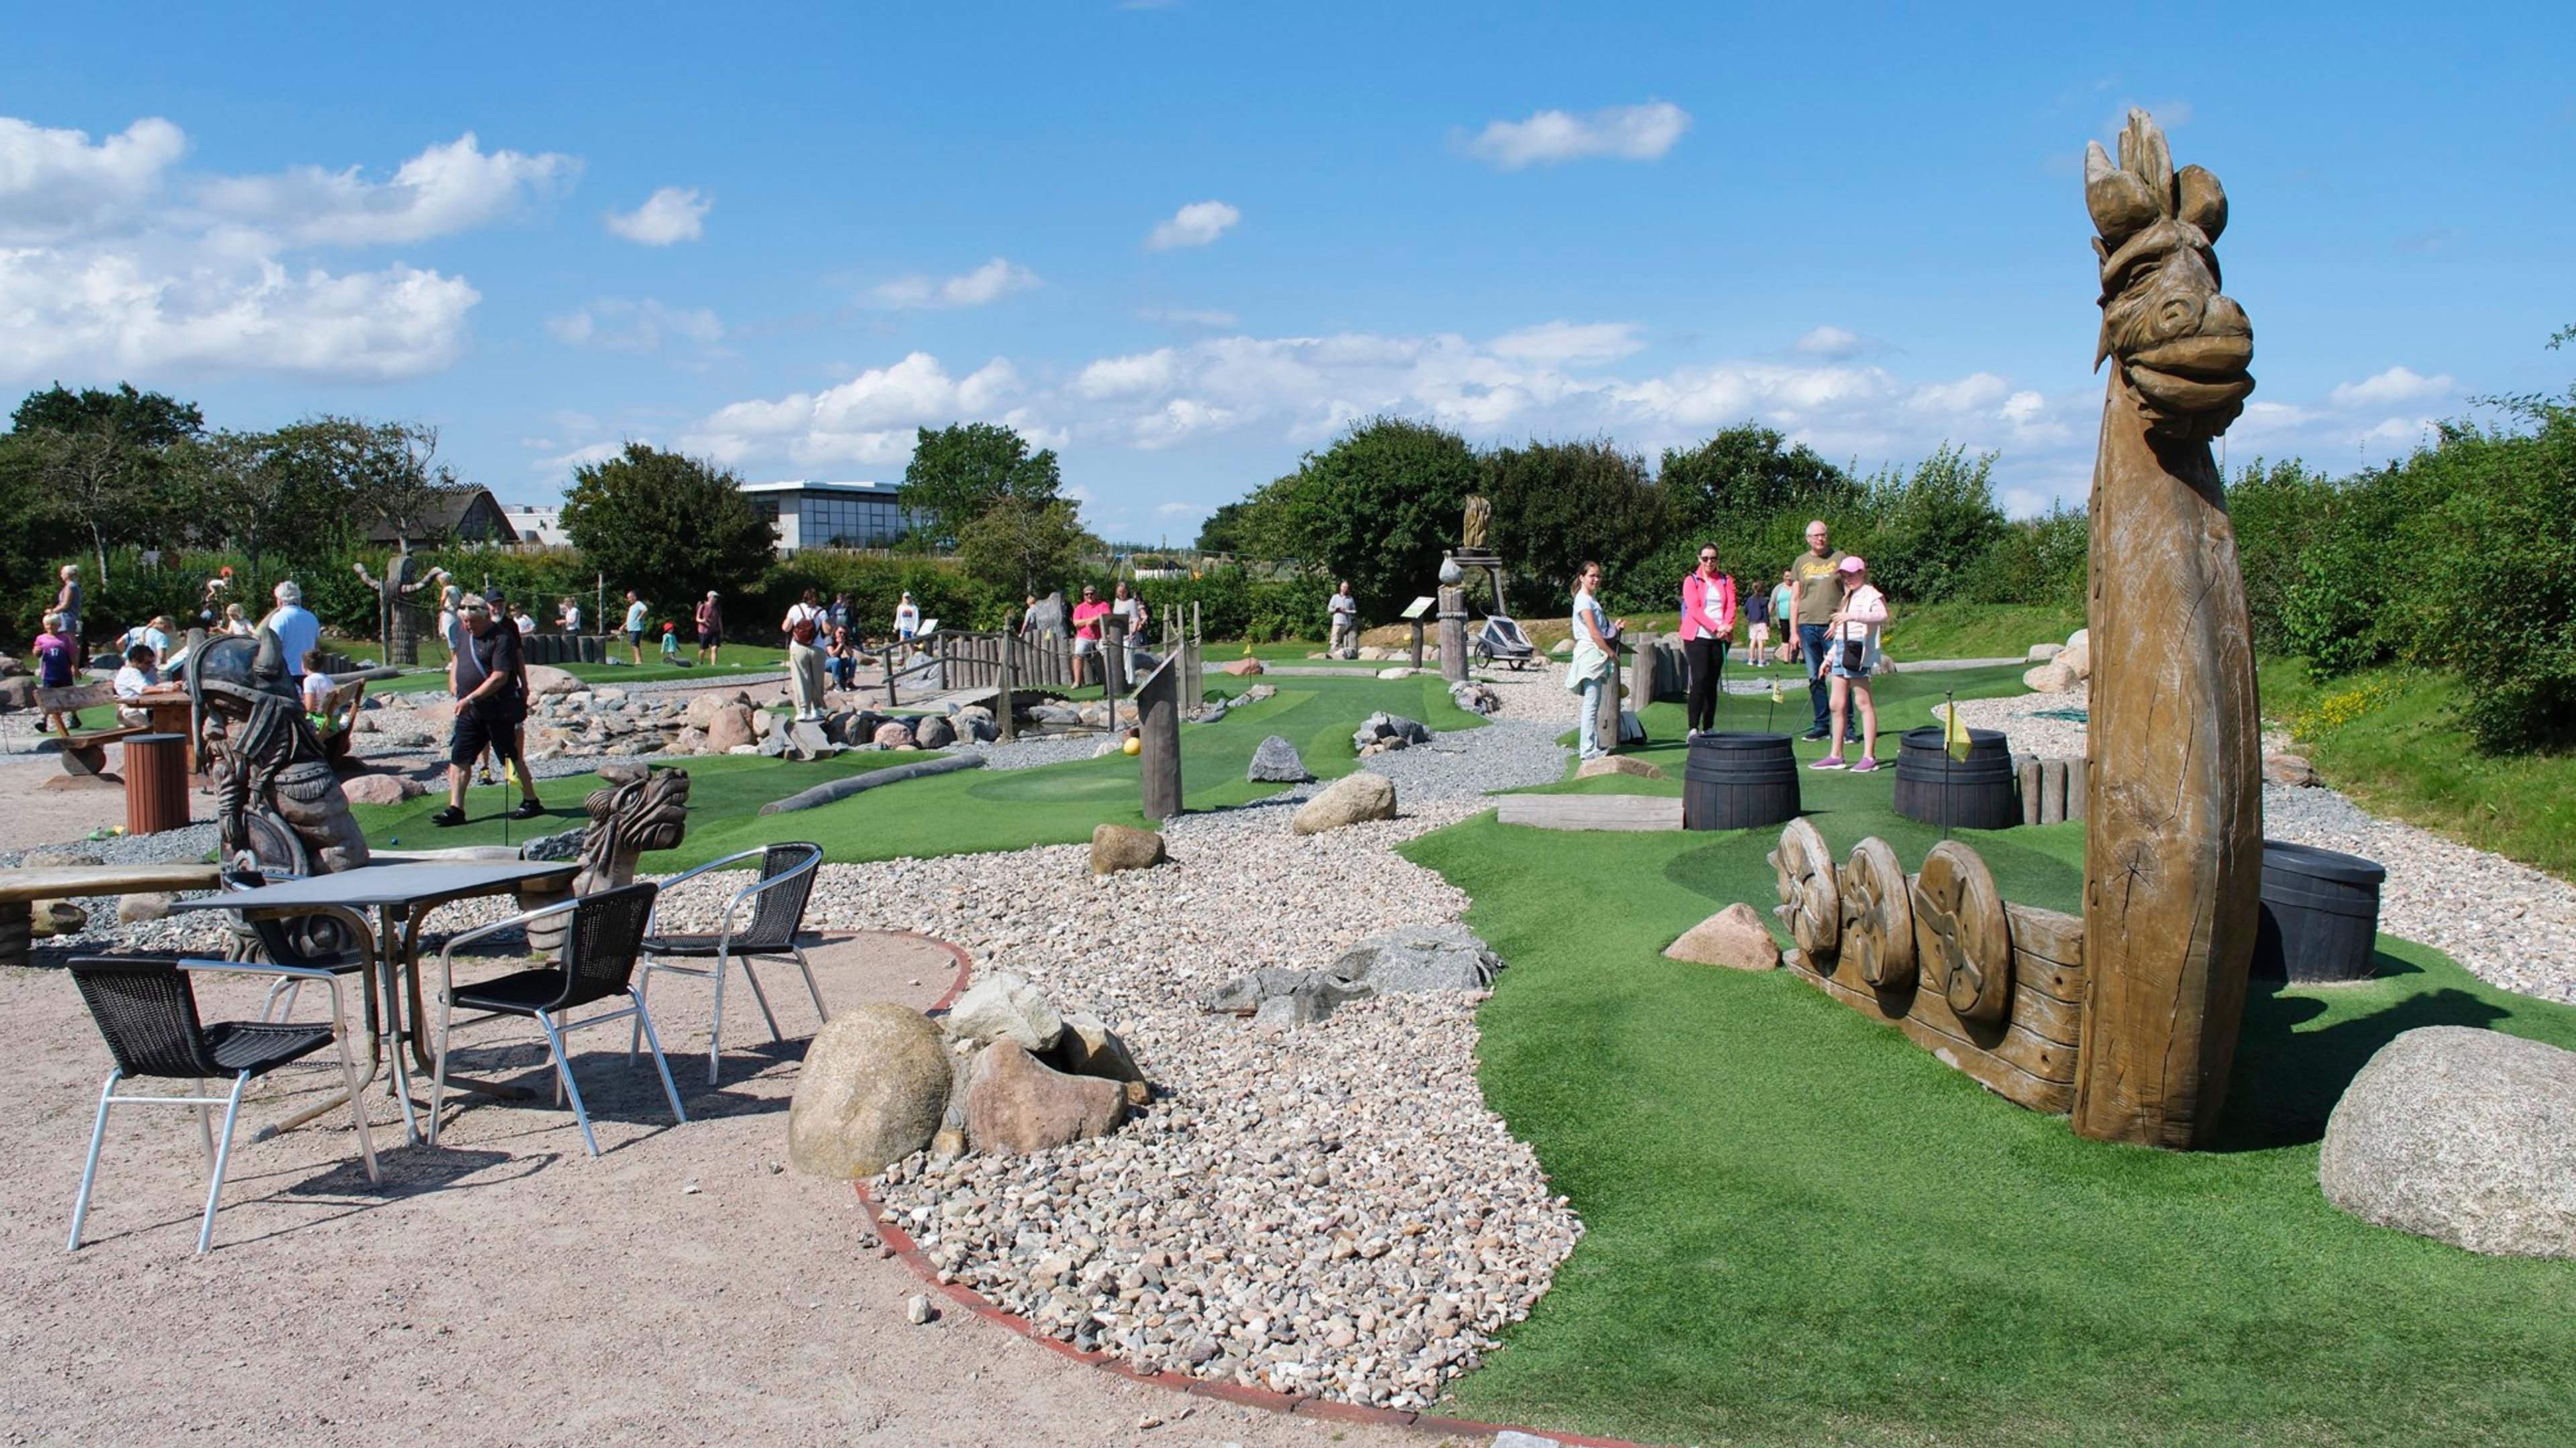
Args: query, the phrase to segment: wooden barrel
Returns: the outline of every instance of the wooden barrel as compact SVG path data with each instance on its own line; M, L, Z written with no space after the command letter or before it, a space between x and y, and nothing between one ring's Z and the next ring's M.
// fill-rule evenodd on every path
M1902 816L1945 827L1985 829L2003 829L2023 822L2023 806L2017 794L2014 765L2003 733L1993 730L1969 729L1970 747L1965 761L1951 759L1944 745L1944 730L1938 725L1915 728L1903 734L1893 793L1893 809Z
M2256 978L2300 983L2353 981L2370 978L2385 867L2365 858L2282 841L2264 841L2259 923L2251 971Z
M1788 734L1711 731L1690 741L1686 763L1683 799L1684 828L1692 830L1722 830L1777 825L1796 817L1800 809L1798 767Z
M149 733L127 736L123 741L128 835L142 835L182 828L189 824L186 736L172 733Z

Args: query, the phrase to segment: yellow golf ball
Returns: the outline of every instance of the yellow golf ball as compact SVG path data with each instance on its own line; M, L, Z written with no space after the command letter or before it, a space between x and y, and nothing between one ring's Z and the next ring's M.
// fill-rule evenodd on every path
M1141 742L1139 738L1131 736L1124 741L1123 752L1128 755L1133 756L1141 753Z

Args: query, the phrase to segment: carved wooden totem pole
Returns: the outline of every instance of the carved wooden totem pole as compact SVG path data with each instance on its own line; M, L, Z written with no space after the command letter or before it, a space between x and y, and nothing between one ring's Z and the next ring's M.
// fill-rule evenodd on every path
M380 641L385 650L386 663L412 666L418 663L418 641L409 596L432 583L446 583L451 577L444 568L433 567L417 581L410 577L413 560L406 541L398 541L398 552L388 559L385 576L381 581L371 574L362 562L352 564L353 571L379 597Z
M2207 443L2229 427L2252 389L2250 325L2239 305L2222 295L2214 245L2228 218L2218 179L2196 165L2174 170L2163 134L2143 111L2131 111L2116 166L2097 143L2088 148L2085 198L2098 232L2103 321L2097 362L2112 360L2091 501L2089 730L2091 759L2083 939L2089 962L2072 1127L2085 1137L2175 1148L2206 1144L2222 1112L2256 930L2261 861L2259 747L2255 674L2236 541Z

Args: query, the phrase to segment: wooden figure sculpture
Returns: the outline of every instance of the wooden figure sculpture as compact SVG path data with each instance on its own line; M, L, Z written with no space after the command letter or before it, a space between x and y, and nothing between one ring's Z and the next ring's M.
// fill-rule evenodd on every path
M379 597L380 637L389 664L410 665L418 663L418 641L408 597L433 582L444 583L451 577L445 569L434 566L417 581L410 579L412 559L405 542L387 561L385 577L380 581L370 573L362 562L352 564L353 571Z
M2073 1129L2087 1137L2177 1148L2206 1143L2222 1110L2255 935L2261 862L2258 722L2248 614L2233 531L2207 444L2237 417L2250 390L2251 327L2239 305L2222 295L2214 245L2228 218L2218 179L2199 167L2173 168L2164 136L2144 111L2131 110L2115 166L2097 142L2088 148L2085 199L2099 234L2102 322L2097 362L2112 360L2091 500L2089 780L2084 937L2091 975L2082 1017Z
M590 821L580 844L581 868L571 881L569 894L584 896L622 887L633 882L640 854L677 848L685 837L691 781L685 769L648 770L634 765L607 765L597 771L605 783L585 799L585 813ZM534 924L529 931L531 947L549 955L559 949L570 918L561 916ZM522 893L523 909L553 903L568 896Z
M219 840L227 860L246 852L268 867L297 874L333 873L368 864L370 850L351 816L346 796L287 673L279 636L264 627L254 635L213 639L191 653L185 672L202 751L216 792Z

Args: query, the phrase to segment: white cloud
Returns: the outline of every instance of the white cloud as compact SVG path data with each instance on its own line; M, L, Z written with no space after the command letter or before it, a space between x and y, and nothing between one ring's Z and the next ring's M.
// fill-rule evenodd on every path
M567 474L581 467L607 461L623 454L625 445L621 442L601 442L583 446L552 456L541 458L531 465L531 472L550 475ZM650 445L648 437L635 439Z
M674 308L656 299L601 298L569 313L545 319L547 333L568 345L613 351L656 352L668 341L692 342L706 347L723 337L722 324L711 310Z
M2360 410L2385 408L2447 395L2453 391L2455 384L2451 375L2422 376L2403 366L2395 366L2356 383L2340 384L2331 391L2330 399L2337 408Z
M1565 364L1597 363L1615 360L1642 350L1644 343L1638 337L1636 323L1574 323L1558 320L1506 333L1487 344L1487 349L1497 356L1534 362Z
M1209 245L1241 221L1241 211L1224 201L1209 200L1185 204L1170 218L1157 224L1145 241L1148 249L1159 250Z
M704 219L712 207L712 199L693 188L665 187L656 190L635 211L622 213L612 210L604 214L604 222L610 233L639 244L659 247L702 238Z
M1155 510L1156 515L1169 518L1202 517L1211 514L1214 510L1212 505L1188 502L1174 501L1158 505Z
M0 116L0 379L13 382L83 374L162 376L179 383L244 373L280 373L343 380L387 380L418 376L449 366L470 346L466 317L481 298L467 280L403 262L338 272L299 253L321 248L419 242L500 220L578 173L578 162L561 155L482 150L474 134L426 147L379 181L356 166L336 172L308 165L254 176L186 176L173 170L188 144L178 125L148 117L95 144L84 134Z
M782 457L799 465L847 462L873 464L899 463L909 458L916 428L944 426L963 419L1037 424L1024 413L1000 410L1002 402L1021 388L1013 365L999 357L964 378L954 378L928 353L914 352L891 366L869 370L822 392L732 404L708 416L681 446L729 462L758 457Z
M77 374L203 376L254 371L389 380L433 372L451 363L466 347L465 316L480 296L466 281L398 264L379 271L336 274L262 258L245 265L222 257L194 265L160 247L94 247L80 252L34 249L0 252L0 376L27 381Z
M971 271L938 281L921 274L897 278L875 287L872 294L881 305L905 309L944 307L972 307L988 304L1008 294L1038 286L1041 280L1031 271L998 256Z
M160 189L165 171L184 152L186 141L181 129L162 118L139 118L123 132L92 145L87 134L77 130L42 128L16 118L0 117L0 242L48 242L85 234L119 223Z
M1801 336L1793 347L1800 354L1838 360L1860 356L1879 349L1879 344L1848 329L1830 325L1820 325Z
M1610 107L1581 117L1562 110L1542 110L1521 121L1495 120L1463 145L1467 153L1507 170L1593 157L1654 161L1668 152L1692 123L1692 116L1677 105L1659 101L1641 105Z
M197 199L211 212L300 245L366 246L408 243L467 230L506 218L524 201L578 175L579 162L554 152L530 156L510 149L483 154L473 131L453 142L432 145L401 165L388 182L367 181L356 166L334 173L308 165L275 175L211 179L200 188Z

